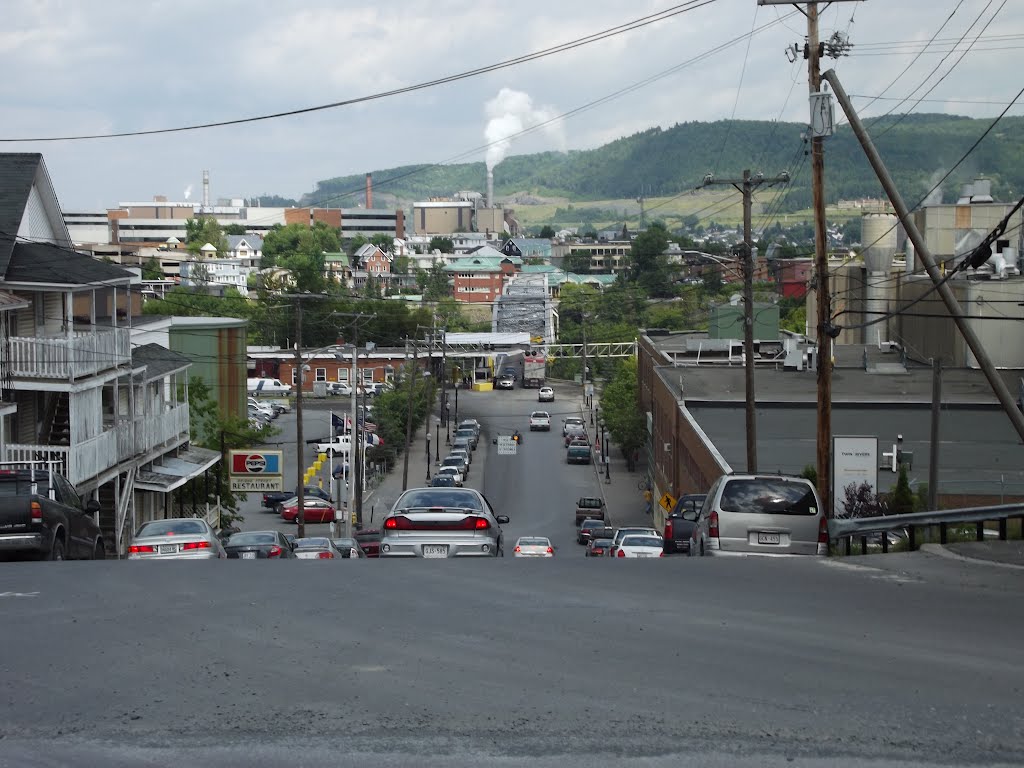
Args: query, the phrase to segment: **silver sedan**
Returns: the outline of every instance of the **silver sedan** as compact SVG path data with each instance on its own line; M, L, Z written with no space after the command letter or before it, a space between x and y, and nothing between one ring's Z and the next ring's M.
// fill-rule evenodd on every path
M223 559L227 557L225 551L213 528L204 520L197 518L179 518L148 522L142 525L137 532L129 549L128 560L172 560L185 559L194 560Z
M467 488L433 487L408 490L399 497L381 526L380 557L412 557L435 558L470 557L495 557L504 555L504 544L501 526L510 522L507 516L495 515L488 501L478 490Z

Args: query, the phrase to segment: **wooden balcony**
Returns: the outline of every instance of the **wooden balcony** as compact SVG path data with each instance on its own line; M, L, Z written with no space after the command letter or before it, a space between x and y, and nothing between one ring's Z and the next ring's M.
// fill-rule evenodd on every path
M11 374L17 378L74 380L114 368L131 361L130 340L130 330L123 328L108 328L95 331L77 331L69 338L65 336L29 337L10 337L9 342Z

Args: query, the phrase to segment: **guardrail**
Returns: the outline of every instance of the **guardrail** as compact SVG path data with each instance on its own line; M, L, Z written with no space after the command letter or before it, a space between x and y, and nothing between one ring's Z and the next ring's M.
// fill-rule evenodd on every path
M1024 527L1024 504L1006 504L991 506L964 508L862 518L832 519L828 522L829 537L833 540L845 540L846 555L851 555L852 538L861 537L861 553L867 552L867 538L869 534L881 533L882 552L888 552L889 547L888 532L898 530L906 530L909 550L916 550L916 532L922 528L939 526L940 544L948 543L948 530L950 525L975 523L976 529L976 541L984 541L985 522L998 522L998 536L1000 540L1007 540L1007 521L1011 518L1021 518Z

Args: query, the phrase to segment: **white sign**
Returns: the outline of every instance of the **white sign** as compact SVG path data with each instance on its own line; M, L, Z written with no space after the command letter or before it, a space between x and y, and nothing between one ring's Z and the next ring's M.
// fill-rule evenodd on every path
M283 491L283 480L282 476L268 476L264 477L254 476L251 477L230 475L230 490L233 492L258 492Z
M499 436L497 439L498 455L517 455L517 444L511 436Z
M833 436L832 463L833 503L832 510L833 515L842 515L845 496L845 488L852 483L859 486L863 483L869 484L874 492L878 492L878 437L856 436Z

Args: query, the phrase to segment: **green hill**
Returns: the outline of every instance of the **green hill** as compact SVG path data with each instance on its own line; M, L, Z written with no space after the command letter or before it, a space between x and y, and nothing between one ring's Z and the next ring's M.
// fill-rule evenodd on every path
M781 210L792 211L807 208L811 201L809 162L800 124L757 121L721 121L712 123L687 122L666 129L652 128L592 150L510 156L495 169L495 197L525 192L539 197L567 198L576 202L635 198L642 191L647 198L672 196L693 188L712 170L719 178L739 175L745 167L769 176L788 169L794 178ZM891 116L869 126L876 144L909 204L913 204L962 156L990 125L991 120L942 115ZM1024 133L1024 117L1006 117L942 186L945 202L955 199L961 184L981 173L992 180L995 199L1007 200L1024 189L1024 155L1020 140ZM445 196L461 190L484 192L485 170L483 162L446 165L419 165L372 171L376 206L406 206L432 196ZM826 196L830 203L842 198L882 197L880 187L848 125L825 142ZM362 204L365 174L324 179L300 203L339 206Z

